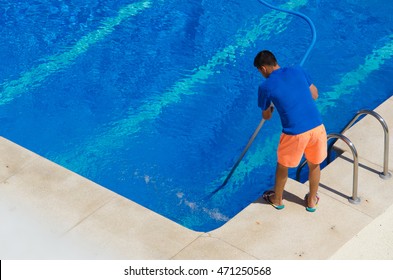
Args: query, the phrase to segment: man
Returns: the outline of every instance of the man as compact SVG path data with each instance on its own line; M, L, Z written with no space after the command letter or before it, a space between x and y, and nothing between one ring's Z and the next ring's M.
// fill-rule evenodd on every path
M274 191L268 191L263 194L263 198L276 209L284 209L283 192L288 176L288 168L293 168L298 166L304 153L307 160L309 168L309 193L305 196L306 210L310 212L315 212L319 199L317 194L320 178L320 165L327 156L327 140L326 131L319 112L314 101L318 96L318 90L312 82L310 78L300 66L296 67L285 67L281 68L278 64L274 54L269 51L265 50L258 53L254 60L254 65L258 70L266 79L259 87L258 92L258 105L262 110L262 117L267 120L271 119L273 112L272 102L279 113L283 129L277 151L277 160L276 175Z

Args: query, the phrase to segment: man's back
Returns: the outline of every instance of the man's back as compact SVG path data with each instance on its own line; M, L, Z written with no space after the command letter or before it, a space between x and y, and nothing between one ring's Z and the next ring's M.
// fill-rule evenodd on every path
M309 88L312 83L311 80L301 67L283 67L272 72L265 82L260 85L258 93L258 104L263 110L267 109L272 101L280 115L283 128L283 132L290 135L300 134L316 127L322 124L322 119L314 101Z

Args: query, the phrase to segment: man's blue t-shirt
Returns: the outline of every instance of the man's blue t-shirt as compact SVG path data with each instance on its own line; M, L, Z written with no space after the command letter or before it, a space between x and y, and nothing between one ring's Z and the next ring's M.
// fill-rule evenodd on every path
M263 110L268 109L272 101L280 116L284 134L295 135L300 134L316 127L322 124L322 119L311 93L309 87L312 83L311 79L301 67L286 67L280 68L272 72L268 78L259 86L258 93L258 106Z

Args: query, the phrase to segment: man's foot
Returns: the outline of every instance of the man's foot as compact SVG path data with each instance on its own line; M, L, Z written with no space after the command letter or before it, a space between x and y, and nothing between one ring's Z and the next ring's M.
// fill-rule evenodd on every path
M285 205L281 204L281 205L276 204L273 202L275 194L275 192L270 190L265 192L264 191L263 198L264 200L276 209L279 210L281 210L285 208Z
M318 204L319 200L319 196L317 195L313 198L309 196L309 194L308 193L305 197L306 207L306 211L311 212L315 212L317 208L316 208Z

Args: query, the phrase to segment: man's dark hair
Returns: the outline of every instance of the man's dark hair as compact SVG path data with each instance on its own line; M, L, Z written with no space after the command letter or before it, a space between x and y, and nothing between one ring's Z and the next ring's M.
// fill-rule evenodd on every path
M277 61L273 53L267 50L263 50L258 53L254 59L254 66L259 69L260 67L264 65L273 66L277 65Z

